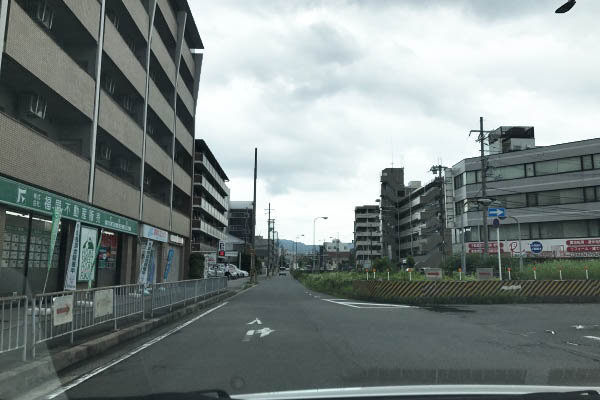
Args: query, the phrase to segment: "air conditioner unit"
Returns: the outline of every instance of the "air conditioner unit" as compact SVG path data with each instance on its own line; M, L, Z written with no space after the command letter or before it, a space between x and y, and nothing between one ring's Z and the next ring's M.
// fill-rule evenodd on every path
M36 93L26 93L24 99L25 111L28 116L36 117L41 119L45 119L46 112L47 106L47 102L45 98Z
M107 10L106 15L107 17L112 23L115 27L117 30L119 26L119 19L117 15L114 11L110 10Z
M111 160L111 156L112 150L110 146L106 144L102 143L101 142L99 149L99 159L109 161Z
M129 160L124 158L120 158L118 161L118 165L117 166L120 171L127 173L129 173L130 169L130 165Z
M113 78L109 76L104 74L102 77L103 85L104 89L110 94L112 95L115 93L116 85L116 84Z

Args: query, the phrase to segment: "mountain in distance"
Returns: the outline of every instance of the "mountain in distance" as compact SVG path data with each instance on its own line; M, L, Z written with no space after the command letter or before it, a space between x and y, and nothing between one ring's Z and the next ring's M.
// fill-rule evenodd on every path
M279 242L280 246L286 250L287 252L294 253L296 248L296 242L292 240L282 239L280 239ZM301 242L297 242L297 248L298 254L307 254L312 253L312 245L307 245Z

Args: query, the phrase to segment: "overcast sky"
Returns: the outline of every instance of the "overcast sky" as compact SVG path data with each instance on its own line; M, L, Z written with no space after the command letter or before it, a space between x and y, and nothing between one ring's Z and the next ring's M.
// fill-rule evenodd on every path
M412 180L427 182L434 177L428 170L436 163L451 166L466 157L477 156L477 145L467 131L479 128L479 115L484 117L484 130L504 125L534 125L537 146L598 137L600 110L600 0L580 0L568 14L558 15L553 12L565 0L374 0L368 1L190 0L190 4L205 47L197 113L196 137L205 139L228 176L232 200L252 200L253 148L258 147L258 205L257 234L267 235L265 210L270 200L280 238L294 239L301 233L306 244L312 243L314 216L329 216L328 221L317 221L316 242L338 235L343 241L352 241L355 205L372 204L379 195L379 171L392 165L405 167L405 184Z

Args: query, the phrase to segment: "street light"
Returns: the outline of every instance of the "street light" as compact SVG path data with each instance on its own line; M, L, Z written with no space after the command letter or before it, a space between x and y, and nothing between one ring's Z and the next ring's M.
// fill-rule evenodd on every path
M576 3L576 0L570 0L558 8L555 12L556 13L565 13L569 11Z
M329 218L326 216L322 217L318 217L314 218L313 223L313 264L312 269L314 273L316 252L315 245L316 247L315 241L316 221L319 219L323 219L325 220Z
M294 265L296 269L297 267L297 250L298 238L306 236L303 234L296 236L295 248L294 261Z

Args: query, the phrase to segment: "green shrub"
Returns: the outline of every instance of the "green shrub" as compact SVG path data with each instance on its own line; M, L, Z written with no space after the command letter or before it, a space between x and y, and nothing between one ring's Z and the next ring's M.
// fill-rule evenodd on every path
M189 275L190 279L198 279L204 277L204 255L200 253L193 253L190 255L189 264L190 268L189 269Z

